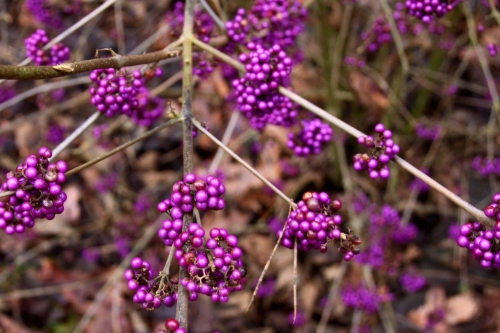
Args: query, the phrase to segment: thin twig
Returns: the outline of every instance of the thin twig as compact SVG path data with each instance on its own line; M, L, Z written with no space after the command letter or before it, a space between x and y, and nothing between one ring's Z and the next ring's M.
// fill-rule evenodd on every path
M325 307L323 309L320 321L317 328L316 333L323 333L326 331L326 327L331 313L333 312L335 298L338 293L339 288L347 269L348 262L342 261L339 267L340 271L336 279L333 280L330 289Z
M68 177L77 173L84 169L97 163L125 149L129 147L134 144L144 140L155 134L161 130L174 124L181 122L182 120L181 118L177 118L166 122L146 132L132 140L129 141L98 157L91 160L79 166L72 169L64 174ZM3 193L4 194L6 192L0 193L0 198Z
M66 148L78 137L97 120L102 113L98 111L97 111L93 114L83 123L76 129L62 142L55 148L54 148L52 152L52 156L50 159L51 162L53 160Z
M117 36L118 52L120 54L126 54L124 35L123 17L122 8L122 0L118 0L114 5L115 23L116 32Z
M294 325L297 317L297 286L298 282L297 263L297 251L298 253L297 246L297 238L296 236L294 240L293 261L293 302L294 306L293 319L293 323Z
M249 171L262 181L266 185L269 187L284 200L290 204L292 204L292 199L288 197L274 185L256 170L230 149L220 141L216 138L209 132L195 119L193 119L193 125L197 128L204 134L208 136L214 143L220 147L241 164Z
M91 285L101 282L104 278L103 277L99 278L93 277L88 279L52 286L48 286L23 290L16 290L8 293L0 294L0 301L4 301L13 299L17 299L43 296L60 293L63 290L78 289L83 288L87 288Z
M138 142L142 141L158 132L163 129L174 124L182 121L182 118L177 118L166 122L146 132L132 140L127 142L104 154L85 163L66 172L65 175L68 177L73 175L88 167L93 165L121 151ZM11 195L15 193L15 191L5 191L0 193L0 198ZM31 186L26 186L26 189L31 189Z
M204 50L212 54L241 72L245 72L245 69L243 65L238 60L234 59L210 45L203 42L193 36L192 39L193 44L194 44Z
M158 229L164 219L160 217L152 224L147 228L143 235L135 244L128 255L124 258L118 267L114 271L111 276L97 294L94 299L93 303L88 308L84 316L81 318L73 332L74 333L81 333L96 313L100 305L112 287L116 285L118 279L121 278L125 270L130 263L131 260L141 252L156 234Z
M154 43L156 41L161 38L165 36L170 29L169 25L164 25L166 26L163 26L157 31L145 40L130 52L131 55L141 53Z
M240 118L240 112L232 112L230 119L227 125L224 133L222 139L222 143L227 146L237 124ZM224 153L223 149L219 147L210 165L208 173L210 174L214 174L219 165L222 160Z
M61 88L64 88L81 84L85 84L90 82L89 76L83 76L70 79L56 82L52 82L33 88L11 98L0 104L0 112L32 96L37 95L44 92L50 91Z
M206 11L212 18L219 28L220 29L223 31L225 31L226 30L224 22L221 20L211 7L206 1L207 0L200 0L200 2Z
M379 0L385 15L385 17L389 24L391 33L401 64L402 68L403 76L405 78L408 73L409 69L409 65L408 60L405 54L404 48L401 36L395 22L394 18L387 0Z
M269 257L262 271L249 303L247 307L246 311L247 313L250 309L256 296L260 286L268 269L273 258L280 244L286 229L288 220L286 220L281 233L270 256ZM292 209L290 205L290 210Z

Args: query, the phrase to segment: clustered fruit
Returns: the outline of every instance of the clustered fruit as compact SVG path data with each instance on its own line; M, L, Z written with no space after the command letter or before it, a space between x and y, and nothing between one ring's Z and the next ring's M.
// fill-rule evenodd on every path
M159 203L157 207L161 213L168 213L171 218L164 221L158 233L159 237L164 241L165 245L170 246L173 244L174 240L178 238L182 230L182 219L185 214L193 212L194 207L201 211L216 210L221 210L225 208L225 200L221 197L225 192L225 187L221 181L213 176L207 176L204 180L199 178L194 174L190 173L185 175L184 180L179 181L174 184L172 189L173 191L170 197Z
M109 117L119 114L123 114L129 116L137 124L141 126L149 126L162 115L165 108L165 102L160 98L151 96L149 91L146 87L146 77L138 69L129 75L126 71L117 71L112 68L107 69L99 69L95 70L90 73L90 78L94 85L90 87L91 103L96 106L97 110ZM162 72L158 67L153 74L159 76Z
M15 171L8 172L6 181L0 187L1 191L15 191L15 194L7 197L5 201L0 202L0 228L4 229L7 234L22 233L28 228L34 227L35 218L43 218L51 220L57 215L64 211L64 203L68 197L61 186L66 180L65 172L69 169L65 161L58 161L56 164L48 162L52 154L50 149L43 147L38 150L38 156L31 155L26 158L25 162L17 166Z
M180 266L186 269L187 275L180 282L189 292L189 299L193 301L197 300L200 293L211 297L212 301L226 303L229 299L229 294L242 289L246 279L246 270L241 259L243 252L238 246L238 240L236 236L229 234L225 228L214 228L209 231L208 238L205 242L206 231L197 223L190 224L187 229L183 231L183 218L185 214L193 212L195 208L201 211L220 210L225 207L225 200L221 197L225 192L225 187L221 181L215 177L209 175L204 179L199 178L194 174L190 173L185 175L184 179L175 183L170 198L158 203L158 210L163 213L168 213L171 218L164 221L158 232L159 237L168 246L174 246L174 258L178 261ZM177 298L177 287L179 282L177 276L170 279L162 274L152 280L153 276L149 263L137 258L131 262L132 268L125 273L129 288L135 291L134 302L141 303L145 309L155 309L160 307L162 302L168 306L174 305Z
M231 21L226 22L225 26L229 39L238 43L245 43L252 42L261 45L265 48L269 48L276 44L281 46L287 53L293 54L294 60L301 60L301 53L298 51L296 39L304 30L307 16L307 11L302 5L300 1L292 0L257 0L247 13L244 9L238 9L235 18Z
M154 275L150 263L138 257L134 257L131 262L131 269L126 270L124 274L125 277L128 282L127 285L130 290L134 291L133 301L140 304L144 309L151 310L159 308L162 303L171 308L175 303L177 299L177 292L178 278L175 276L169 279L166 277L160 275L157 279L153 279Z
M318 155L322 150L323 146L331 140L333 132L332 128L327 124L317 118L309 121L307 120L302 121L302 131L297 135L293 133L289 133L288 136L287 146L294 151L295 156L304 157L311 155Z
M286 54L279 45L275 44L270 49L264 49L261 45L251 42L246 46L250 50L250 54L240 54L239 59L245 66L246 73L243 77L233 80L232 83L237 108L244 114L249 121L251 126L258 130L262 130L271 119L273 119L274 124L284 126L293 124L297 115L297 110L295 104L277 91L280 86L288 86L290 83L290 76L292 65L292 61Z
M197 300L199 294L203 294L211 297L212 301L224 303L228 302L230 293L236 291L241 291L246 280L246 270L241 259L243 253L241 249L237 246L238 240L236 236L229 234L225 228L214 228L210 230L208 240L204 242L205 231L199 224L193 223L188 226L188 231L181 233L180 237L174 242L175 250L174 256L179 261L179 265L187 269L188 277L182 279L181 284L189 291L189 299L192 301Z
M392 132L385 129L384 125L379 123L375 126L375 130L378 134L378 138L376 139L371 136L360 136L358 139L358 143L372 149L371 154L357 154L353 157L354 163L354 169L358 171L368 171L370 178L375 179L379 177L385 179L387 179L390 175L390 171L388 165L389 161L395 157L399 152L400 148L392 139Z
M278 238L283 233L281 244L288 248L293 249L296 241L298 250L308 251L312 249L316 249L326 253L328 242L339 241L339 249L343 254L344 259L348 261L361 251L358 246L362 242L356 235L342 233L339 228L342 221L342 217L336 213L343 206L340 200L331 200L327 193L307 192L302 195L302 200L297 203L297 210L292 211L287 218L285 229L278 232Z
M453 10L460 1L461 0L406 0L405 4L409 14L414 16L420 19L425 23L429 23L436 17L442 17L447 13Z
M488 217L496 220L496 224L492 229L488 229L479 222L469 222L461 226L459 230L460 235L457 239L457 244L461 247L467 248L475 259L479 260L482 267L489 268L496 268L500 267L500 193L493 194L493 202L484 209L484 214Z
M56 65L68 60L69 60L70 56L70 49L62 43L58 43L52 46L50 50L50 54L43 50L43 47L49 42L49 38L45 30L39 29L37 31L25 39L26 54L35 64L40 66L49 65Z

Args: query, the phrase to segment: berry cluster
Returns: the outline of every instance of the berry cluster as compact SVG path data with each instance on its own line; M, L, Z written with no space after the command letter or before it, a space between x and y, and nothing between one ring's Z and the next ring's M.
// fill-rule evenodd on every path
M33 15L37 20L53 28L57 29L62 27L62 18L58 15L54 15L54 13L49 7L46 0L27 0L26 3L27 8Z
M341 292L342 301L346 306L365 311L371 313L376 313L379 309L380 303L390 301L394 298L394 295L386 292L384 293L378 293L377 291L373 291L362 285L356 286L346 285Z
M500 267L500 193L493 194L493 202L484 209L484 214L489 217L497 221L493 229L489 230L479 222L470 222L461 226L459 230L460 235L457 239L457 244L461 247L469 249L475 259L480 260L481 266L488 268L492 267L496 268Z
M493 173L493 174L500 175L500 158L494 158L490 160L487 156L483 158L479 156L475 156L472 162L472 168L482 175L486 176Z
M357 154L353 157L354 163L354 169L358 171L368 171L370 178L375 179L379 177L385 179L386 179L391 175L388 166L389 161L395 157L399 152L400 148L392 139L392 132L385 129L384 125L379 123L375 127L375 131L379 134L377 140L370 136L362 136L358 138L358 143L363 145L368 148L372 148L371 156L367 154Z
M425 276L414 273L403 273L400 277L400 283L403 287L408 293L414 293L418 291L423 288L427 284L427 280Z
M16 170L6 174L7 180L0 187L1 191L15 191L15 194L7 198L6 202L0 202L0 228L5 229L7 234L20 233L24 232L26 228L30 228L34 226L35 218L43 218L51 220L58 214L62 213L64 209L63 205L67 198L61 187L66 179L65 173L68 167L65 161L59 161L55 164L48 162L53 153L46 147L39 148L38 156L32 154L26 158L25 162L17 166Z
M31 12L35 19L48 26L55 29L59 29L63 27L63 17L73 14L78 14L82 12L82 6L83 2L79 0L47 1L48 0L26 0L26 8Z
M226 229L222 228L214 228L210 230L208 240L204 242L205 231L199 224L194 223L189 226L187 231L182 233L174 243L176 249L174 254L175 258L179 261L179 265L187 269L188 276L180 282L190 292L189 299L192 301L197 300L199 294L210 296L213 302L219 302L226 303L229 299L229 293L242 290L243 285L246 281L246 270L241 259L243 253L241 249L237 247L238 241L237 237L228 233Z
M393 16L398 32L403 35L408 35L419 36L426 27L430 33L439 35L444 32L445 28L443 25L438 22L433 21L425 26L420 23L411 22L409 15L404 10L406 6L402 3L396 3L394 9ZM361 38L366 45L367 52L376 52L380 47L393 41L390 26L384 15L375 20L370 29L361 33Z
M426 126L425 124L421 123L417 123L416 128L416 135L421 138L424 139L433 141L439 138L440 133L441 129L439 125L431 126Z
M12 98L16 95L16 91L12 87L0 86L0 103L2 103Z
M290 83L290 77L292 61L286 54L279 45L275 44L269 49L264 49L261 45L250 42L247 46L251 52L248 54L241 54L239 57L240 61L245 64L246 73L243 77L232 81L237 107L249 120L252 127L258 130L262 130L271 119L276 124L290 125L294 123L297 112L295 105L288 98L281 95L278 91L279 86L288 86Z
M138 257L135 257L131 262L131 269L126 270L124 274L129 289L135 292L132 300L136 303L140 303L143 308L149 310L158 309L163 302L168 307L172 307L175 303L177 299L177 290L178 278L173 276L170 280L165 277L160 275L161 280L156 279L152 280L154 275L149 262Z
M25 39L26 54L35 64L40 66L47 65L56 65L62 63L70 58L70 51L68 47L61 43L58 43L52 46L50 51L50 55L46 53L42 48L49 42L49 38L45 30L39 29L37 31Z
M410 223L403 225L398 211L388 205L379 208L376 206L366 201L363 203L357 203L364 206L367 211L370 224L368 229L369 241L362 253L355 259L359 262L377 269L382 269L393 274L398 267L401 259L401 252L400 247L408 243L417 237L418 231L415 225ZM358 207L358 213L362 207Z
M453 10L460 1L461 0L406 0L405 5L407 9L409 14L416 17L420 19L425 23L430 23L434 17L442 17L447 13Z
M316 249L322 252L326 252L328 242L336 240L340 245L340 250L344 255L344 259L347 261L351 260L354 255L359 254L360 250L358 246L361 242L360 238L349 233L348 235L343 233L338 229L343 219L336 212L341 208L342 204L339 200L331 200L327 193L305 192L302 197L302 200L297 203L297 210L291 212L287 219L285 228L281 242L282 245L293 250L295 241L297 241L297 249L307 251L311 249ZM278 237L281 237L282 229L278 233Z
M225 187L220 180L212 176L207 176L205 180L201 179L197 179L196 175L190 173L185 175L184 180L176 182L173 186L173 191L170 197L159 203L157 207L160 212L167 213L171 216L172 220L167 219L163 222L162 226L158 232L159 237L164 241L165 245L171 246L179 236L182 230L182 219L184 214L193 212L194 207L201 211L216 210L221 210L225 208L225 200L221 197L225 192Z
M311 155L316 155L320 153L324 145L330 141L332 137L333 131L329 125L317 118L309 121L306 120L302 121L302 130L297 136L293 133L289 133L288 136L287 146L294 151L295 155L298 156L305 157Z
M142 126L149 126L162 115L165 105L164 101L157 97L152 98L148 90L145 86L146 80L142 73L138 69L130 75L125 72L110 68L108 69L98 69L91 72L90 79L94 84L89 91L92 97L90 102L96 106L97 110L109 117L119 114L124 114L132 118L135 123ZM161 75L161 69L156 69L155 75Z
M269 48L276 44L281 46L283 50L285 50L291 54L295 60L301 60L302 57L297 48L296 38L303 32L307 15L307 11L302 5L300 1L292 0L257 0L247 14L244 9L239 9L236 14L235 18L231 21L226 22L226 28L228 37L235 42L240 43L251 41L264 47Z
M500 46L493 43L488 43L487 48L490 55L491 56L496 56L500 51Z

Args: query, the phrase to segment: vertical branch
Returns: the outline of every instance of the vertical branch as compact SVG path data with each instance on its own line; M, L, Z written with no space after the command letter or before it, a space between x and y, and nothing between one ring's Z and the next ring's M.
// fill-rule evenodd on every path
M182 107L183 129L183 163L184 174L191 173L193 169L193 139L192 134L193 126L192 122L193 118L192 103L192 45L194 17L194 8L195 0L186 0L185 7L183 33L183 78L182 95L183 103ZM176 317L181 327L188 329L188 299L189 295L187 290L179 282ZM185 214L183 221L183 230L187 230L188 225L193 221L192 214ZM187 270L181 267L179 274L180 281L187 276Z

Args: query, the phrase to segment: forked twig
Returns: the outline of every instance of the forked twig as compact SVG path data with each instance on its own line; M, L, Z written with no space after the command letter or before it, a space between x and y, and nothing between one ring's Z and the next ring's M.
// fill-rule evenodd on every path
M293 324L295 324L297 315L297 285L298 281L297 264L297 238L296 236L294 240L293 261L293 301L294 305L293 320Z
M285 232L285 230L287 226L287 220L286 220L282 230L281 234L278 239L273 250L266 263L259 278L258 282L255 288L250 301L247 307L246 311L247 313L250 309L252 305L256 295L267 271L281 241ZM290 207L291 211L292 207Z

